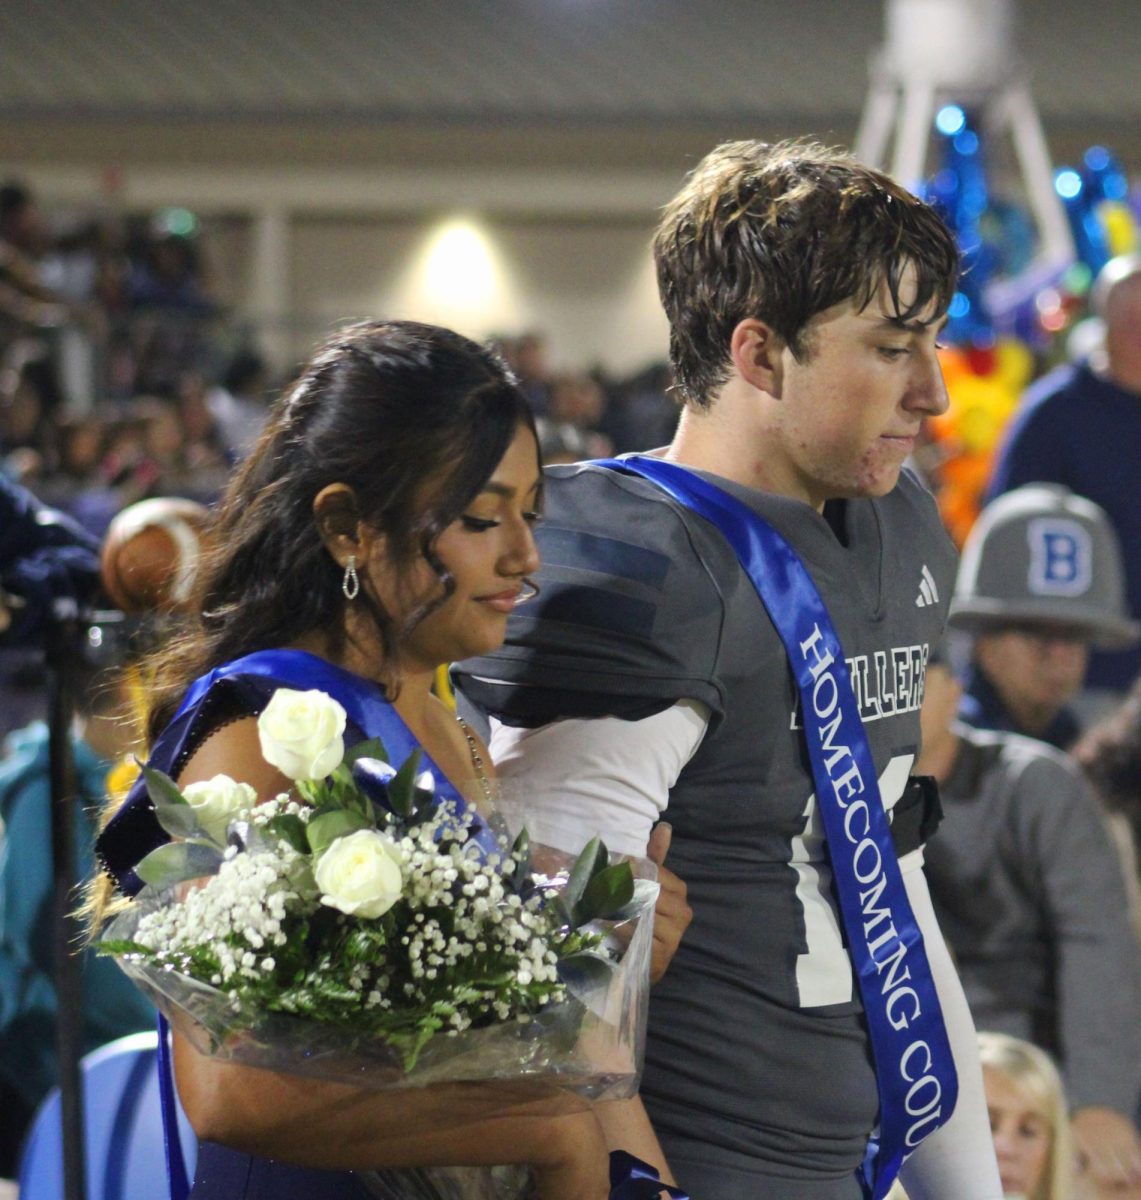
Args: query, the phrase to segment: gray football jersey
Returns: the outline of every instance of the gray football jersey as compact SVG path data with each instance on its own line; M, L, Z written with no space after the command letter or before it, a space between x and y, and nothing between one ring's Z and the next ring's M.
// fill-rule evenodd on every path
M795 685L780 638L729 545L711 525L642 479L583 464L548 471L539 599L513 617L501 652L460 666L459 683L475 703L510 723L533 725L564 715L643 716L687 696L706 703L713 714L707 734L670 793L666 817L674 827L669 866L686 881L694 919L665 978L652 991L643 1097L682 1184L704 1200L859 1197L854 1176L877 1116L878 1100L861 1007L843 937L803 739ZM902 792L919 743L918 715L928 651L940 638L954 576L955 552L928 493L907 474L883 499L837 502L824 517L807 505L710 478L763 516L796 548L825 600L842 643L888 809Z

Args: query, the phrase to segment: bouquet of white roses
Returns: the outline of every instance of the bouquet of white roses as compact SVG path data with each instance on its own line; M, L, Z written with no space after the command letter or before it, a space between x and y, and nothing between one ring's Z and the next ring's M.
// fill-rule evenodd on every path
M294 782L291 790L261 804L248 784L223 776L179 790L162 772L142 767L157 818L174 840L150 853L135 870L147 885L100 942L202 1052L280 1070L315 1074L374 1087L399 1087L447 1080L546 1079L594 1097L632 1094L640 1063L654 898L653 867L611 862L604 846L593 840L576 859L528 844L525 831L509 842L491 815L478 813L444 791L414 752L397 770L375 738L344 752L345 711L327 694L278 688L258 722L263 757Z

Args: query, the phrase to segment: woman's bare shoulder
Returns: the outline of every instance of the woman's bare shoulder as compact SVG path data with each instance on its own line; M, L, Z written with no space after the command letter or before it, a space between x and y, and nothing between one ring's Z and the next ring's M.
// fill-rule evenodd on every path
M212 779L220 773L253 787L261 800L268 799L291 787L291 781L263 758L259 742L257 717L250 716L222 725L208 736L195 751L179 774L177 781L181 788L191 783Z

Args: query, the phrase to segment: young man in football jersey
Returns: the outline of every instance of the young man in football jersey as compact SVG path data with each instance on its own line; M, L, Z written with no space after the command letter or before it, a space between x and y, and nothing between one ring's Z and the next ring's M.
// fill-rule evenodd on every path
M673 825L670 865L686 882L694 919L666 975L652 992L643 1100L668 1161L662 1168L699 1200L855 1200L887 1189L878 1165L892 1136L911 1200L996 1200L1000 1197L970 1016L933 916L920 865L928 794L910 783L928 648L939 639L953 582L954 552L927 493L902 467L926 418L947 406L935 345L958 275L954 241L934 212L883 175L816 145L737 142L713 150L666 209L653 244L683 415L671 446L642 464L701 486L794 549L824 602L840 646L831 654L819 620L802 639L779 634L771 597L719 526L651 478L603 465L560 466L548 472L539 598L515 614L502 652L460 667L465 694L493 717L493 754L513 792L526 797L531 837L574 849L598 829L612 850L639 854L659 817ZM826 843L806 727L820 744L841 834ZM839 694L835 662L846 663L856 707L848 724L831 723ZM842 919L837 859L845 829L857 852L842 881L858 910ZM883 808L897 813L883 849L870 843L876 781ZM921 1009L938 1012L945 1039L910 1034ZM857 940L869 954L861 992L848 948ZM907 924L923 932L924 965L899 936ZM866 739L863 780L854 744Z

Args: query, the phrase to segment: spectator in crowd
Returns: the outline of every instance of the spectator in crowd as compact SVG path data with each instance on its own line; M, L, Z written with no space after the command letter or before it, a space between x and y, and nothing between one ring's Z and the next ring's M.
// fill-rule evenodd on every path
M609 456L613 449L610 439L599 429L606 410L606 395L599 381L586 372L567 372L557 375L551 380L546 414L537 418L541 447L553 450L558 461L575 461ZM566 454L573 449L581 450L573 458Z
M1138 852L1141 841L1141 678L1118 709L1089 730L1072 751L1073 756L1084 769L1105 808L1111 831L1125 870L1132 922L1141 945L1141 857Z
M40 261L48 247L47 232L41 213L30 190L22 184L12 181L0 186L0 345L28 329L53 328L64 324L73 316L72 308L61 296L46 285L41 276Z
M613 441L615 454L643 451L666 445L672 439L678 423L680 406L672 397L673 377L668 362L653 363L644 370L612 387L602 429Z
M990 1119L1005 1195L1032 1200L1073 1200L1075 1179L1071 1134L1065 1092L1057 1068L1046 1053L1028 1042L998 1033L982 1032L978 1037Z
M3 459L0 469L9 478L32 488L53 470L56 460L56 419L62 404L56 373L45 346L37 340L20 337L3 350L0 362L0 449Z
M180 430L181 444L179 454L185 487L217 493L228 475L231 461L228 456L226 443L216 418L209 405L207 384L199 371L185 371L178 381L173 410Z
M230 461L236 463L247 457L259 437L268 417L267 392L269 382L266 361L254 350L246 348L237 352L226 367L220 383L207 391L206 403L213 416Z
M209 324L221 311L210 290L200 248L195 239L152 226L133 245L126 291L130 323L130 341L134 358L133 394L173 395L184 372L203 368L208 358Z
M128 281L128 302L132 308L143 310L158 309L186 314L207 315L216 311L216 306L205 285L200 257L196 246L190 238L169 232L157 231L147 241L140 256L134 261Z
M55 423L56 456L54 469L37 485L37 494L47 503L71 513L73 503L88 489L98 486L99 471L107 443L108 431L112 423L112 416L104 411L95 410L81 415L64 416Z
M548 360L547 342L544 333L532 330L513 336L504 336L492 340L515 375L533 413L537 416L546 415L550 392L551 372Z
M1005 1196L1010 1200L1078 1200L1070 1124L1064 1089L1058 1070L1048 1054L1026 1041L1003 1034L985 1032L978 1035L989 1118ZM898 1183L888 1194L886 1200L909 1200L905 1191Z
M1141 627L1127 615L1120 552L1110 521L1098 506L1055 485L1030 485L997 499L986 508L965 543L949 615L949 625L973 634L972 661L961 717L975 727L1018 732L1064 749L1075 741L1081 728L1071 703L1083 687L1091 646L1122 648L1138 643Z
M1012 734L976 730L953 721L961 690L946 664L930 662L922 711L922 751L916 769L937 779L945 808L943 824L926 849L926 871L938 920L953 952L976 1024L1034 1042L1060 1058L1072 1106L1075 1138L1096 1182L1108 1186L1141 1185L1141 1141L1132 1120L1141 1094L1141 956L1129 926L1122 873L1099 807L1076 764L1050 746Z
M0 1178L13 1175L21 1139L37 1105L58 1079L55 1041L57 1006L51 930L54 882L51 846L51 794L48 727L40 720L10 735L0 765L0 1065ZM76 786L74 879L81 880L91 869L97 815L106 801L108 773L136 743L135 723L124 710L123 684L109 682L107 646L115 644L110 631L100 629L98 638L89 637L84 660L78 665L77 722L73 742ZM82 966L84 1053L113 1039L154 1025L154 1009L111 960L98 958L89 949Z
M1130 610L1141 611L1141 505L1136 503L1138 465L1141 461L1141 254L1113 259L1098 276L1092 294L1094 311L1103 319L1105 331L1103 351L1084 362L1063 367L1041 379L1027 392L1012 422L997 459L989 491L990 498L1032 482L1055 482L1097 503L1107 513L1123 549L1126 589ZM1098 649L1091 658L1088 687L1124 695L1141 669L1141 648Z

